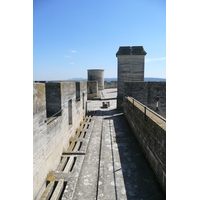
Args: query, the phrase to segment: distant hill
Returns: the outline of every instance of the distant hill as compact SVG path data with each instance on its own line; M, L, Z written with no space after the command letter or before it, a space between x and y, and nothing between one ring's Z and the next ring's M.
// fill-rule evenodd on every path
M85 78L73 78L71 79L66 80L68 81L87 81L87 79ZM117 78L104 78L104 81L110 82L113 81L117 81Z
M145 82L150 81L157 81L157 82L161 81L165 82L167 80L163 78L154 78L150 77L152 78L148 77L144 77L144 80ZM117 78L104 78L105 81L109 82L113 81L117 81Z
M72 79L68 79L68 81L86 81L88 79L84 78L70 78Z
M145 82L150 81L155 81L159 82L160 81L164 82L167 80L163 78L158 78L148 77L144 77L144 80ZM66 80L68 81L87 81L87 79L85 78L73 78L71 79ZM110 82L113 81L117 81L117 78L104 78L104 81Z
M113 81L117 81L117 78L104 78L104 81L110 82Z
M75 81L87 81L87 79L85 78L71 78L73 79L63 80L55 80L41 81L35 81L35 80L32 82L59 82L68 81L66 82ZM145 77L144 80L145 82L150 81L155 81L159 82L160 81L164 82L167 80L163 78L155 78L149 77ZM113 81L117 81L117 78L104 78L104 81L110 82Z
M165 82L167 80L163 78L155 78L145 77L144 80L145 82L150 81L154 81L161 82L159 81Z

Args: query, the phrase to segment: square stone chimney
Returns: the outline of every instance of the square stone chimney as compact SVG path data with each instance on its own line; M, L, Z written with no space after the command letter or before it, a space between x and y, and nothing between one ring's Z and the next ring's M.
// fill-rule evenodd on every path
M147 54L143 48L143 46L122 46L124 47L119 47L119 49L117 53L116 52L116 56L118 59L118 79L117 98L117 107L118 109L122 109L123 105L122 106L123 100L123 96L125 92L124 89L124 82L127 81L144 81L144 71L145 55Z

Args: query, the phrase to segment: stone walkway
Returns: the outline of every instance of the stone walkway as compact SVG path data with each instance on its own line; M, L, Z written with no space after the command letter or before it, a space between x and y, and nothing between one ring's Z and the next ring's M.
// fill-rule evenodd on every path
M145 199L149 200L166 199L165 195L157 181L140 148L130 128L123 115L122 111L116 109L116 100L112 100L117 96L116 89L107 89L102 92L105 99L110 102L110 107L106 108L102 108L102 100L89 101L87 106L89 111L96 111L94 118L94 123L87 150L78 179L75 192L74 190L73 199L85 199L90 200L99 199L110 200L121 199L119 200L128 199Z
M47 186L40 200L48 199L79 200L140 200L161 200L166 198L142 152L121 110L116 110L116 89L108 89L101 91L101 93L103 100L88 101L87 108L88 114L80 124L80 126L77 130L75 136L71 138L69 148L62 154L60 163L55 171L52 171L47 178ZM107 109L102 106L102 102L109 102L110 105Z

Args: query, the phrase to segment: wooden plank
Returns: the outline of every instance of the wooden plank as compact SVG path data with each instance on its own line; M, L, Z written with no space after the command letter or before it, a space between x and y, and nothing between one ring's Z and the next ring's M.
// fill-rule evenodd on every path
M80 141L77 141L75 148L73 150L73 152L79 151L78 150L80 144Z
M70 139L71 143L69 147L68 146L67 152L70 152L71 151L73 147L75 142L74 138L72 138Z
M63 172L67 173L67 171L68 173L72 165L74 160L74 156L70 156L70 158Z
M56 170L57 171L62 171L63 168L67 161L67 157L65 156L61 156L63 157Z
M61 193L63 189L64 184L64 180L62 179L60 180L59 181L56 187L52 196L50 200L58 200L60 197Z
M86 130L83 130L79 138L82 139L84 135L85 131Z
M54 181L50 181L50 182L42 195L40 199L40 200L44 200L49 199L50 195L51 196L53 189L53 187L55 183Z
M78 136L80 133L80 129L77 129L77 132L74 138L74 139L78 138Z

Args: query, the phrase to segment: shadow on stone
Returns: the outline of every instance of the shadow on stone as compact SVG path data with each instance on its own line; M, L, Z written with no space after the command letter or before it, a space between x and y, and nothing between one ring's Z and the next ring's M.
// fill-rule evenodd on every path
M121 165L121 169L117 169L112 173L115 173L120 170L122 170L124 181L126 191L127 199L131 200L134 199L140 199L157 200L166 199L165 195L146 159L139 145L132 132L132 131L121 110L112 110L108 111L100 111L101 115L108 114L113 116L104 118L104 120L113 120L113 123L116 135L116 138L112 138L112 143L117 143L120 159ZM113 159L113 163L115 162Z

